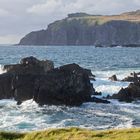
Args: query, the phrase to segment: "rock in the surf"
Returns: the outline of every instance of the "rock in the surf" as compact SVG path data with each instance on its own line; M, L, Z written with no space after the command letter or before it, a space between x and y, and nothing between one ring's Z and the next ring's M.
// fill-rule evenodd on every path
M109 80L114 81L118 81L118 80L116 75L112 75L110 78L109 76Z
M136 73L134 72L130 74L131 75L126 77L121 81L130 82L136 82L140 81L139 73Z
M98 98L94 97L90 100L93 102L100 103L109 104L110 102L110 101Z
M130 102L137 100L139 100L140 98L140 82L133 82L135 83L130 83L128 87L126 88L122 88L118 93L111 96L108 96L108 98L113 99L118 99L119 101Z

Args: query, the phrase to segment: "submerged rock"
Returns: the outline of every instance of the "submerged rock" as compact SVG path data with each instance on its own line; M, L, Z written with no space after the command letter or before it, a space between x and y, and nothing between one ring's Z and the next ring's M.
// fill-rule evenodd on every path
M92 75L91 71L85 69L76 64L70 64L62 66L58 68L54 68L53 62L48 60L44 61L37 60L37 59L33 57L29 57L21 60L20 64L12 65L8 65L4 66L4 69L7 70L7 73L0 75L0 99L9 99L14 98L18 103L19 104L26 100L33 99L39 104L42 105L46 104L51 105L72 105L70 106L80 105L85 102L91 102L91 101L104 103L108 103L109 102L99 99L100 100L91 98L91 95L94 95L95 91L92 84L90 82L89 75Z
M105 100L94 97L90 100L93 102L100 103L109 104L111 102L106 100Z

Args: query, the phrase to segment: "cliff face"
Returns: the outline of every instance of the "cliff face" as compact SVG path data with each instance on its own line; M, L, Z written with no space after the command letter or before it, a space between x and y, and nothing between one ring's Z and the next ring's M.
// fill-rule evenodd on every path
M114 46L118 45L127 46L140 46L140 12L139 10L134 12L124 13L120 15L110 16L94 16L82 13L70 14L69 13L68 17L62 20L54 22L55 23L50 24L46 30L44 30L32 32L28 34L23 38L21 40L19 44L22 45L85 45L106 46Z

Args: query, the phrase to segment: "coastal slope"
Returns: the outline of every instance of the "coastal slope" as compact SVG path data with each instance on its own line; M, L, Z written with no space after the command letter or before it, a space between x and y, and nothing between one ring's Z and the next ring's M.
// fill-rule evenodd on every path
M133 46L138 47L140 46L140 10L139 10L131 12L123 13L119 15L91 15L84 13L78 13L70 14L64 19L55 22L50 24L47 29L44 30L34 31L28 34L20 40L19 45L94 45L99 47L114 46L124 46L129 47Z

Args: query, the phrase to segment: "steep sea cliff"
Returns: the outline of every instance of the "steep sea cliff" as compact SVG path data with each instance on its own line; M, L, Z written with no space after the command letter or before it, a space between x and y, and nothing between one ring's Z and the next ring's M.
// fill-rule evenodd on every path
M107 16L109 15L104 16L98 15L90 15L82 13L70 14L69 14L67 18L60 20L50 24L47 29L43 30L35 31L28 34L20 40L20 45L92 45L100 47L104 47L108 46L112 47L117 46L124 46L128 47L132 46L139 47L140 45L140 10L138 10L138 11L120 14L121 15L113 15Z

